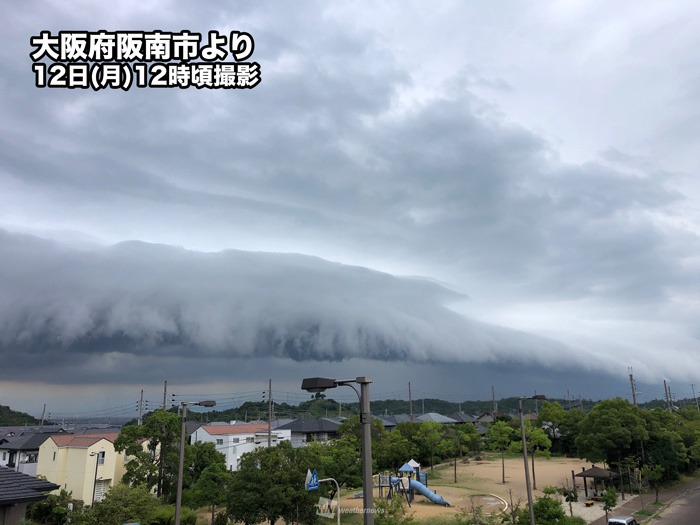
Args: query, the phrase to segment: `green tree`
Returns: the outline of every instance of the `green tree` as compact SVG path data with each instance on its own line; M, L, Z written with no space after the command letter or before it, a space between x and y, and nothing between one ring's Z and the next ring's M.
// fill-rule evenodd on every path
M380 470L390 470L395 472L405 463L418 454L418 449L416 445L399 432L392 431L387 433L386 437L376 445L377 455L377 465ZM373 442L373 450L375 450L375 446Z
M618 496L616 491L612 488L607 488L603 496L603 508L605 512L606 518L606 522L608 519L608 515L609 511L613 510L617 505L617 498Z
M374 501L375 517L375 525L412 525L416 523L412 515L406 513L405 503L403 498L399 497L395 497L390 499L378 499Z
M549 449L551 446L551 442L544 430L534 425L530 420L526 420L523 425L525 430L527 451L531 458L532 466L532 478L533 488L537 490L535 470L535 456L538 452L547 457L549 456ZM522 452L522 440L520 439L511 443L509 450L513 453L517 453Z
M317 449L313 447L292 448L291 443L284 441L274 447L258 449L243 456L238 471L233 474L227 496L227 512L233 519L249 524L267 520L274 524L280 517L287 522L298 521L304 523L316 523L318 519L313 506L319 495L328 495L328 489L324 487L314 493L309 493L304 487L307 469L312 469L321 462Z
M639 415L639 411L627 401L619 398L604 400L596 404L580 425L580 434L576 440L576 444L581 454L590 461L600 461L605 460L609 465L618 463L626 456L634 455L639 442L648 438L644 419Z
M185 467L183 473L183 487L185 488L194 486L204 471L211 465L218 464L226 471L225 455L216 450L215 444L210 442L198 442L191 445L186 445L184 463Z
M506 423L502 421L497 421L489 427L486 436L490 450L499 451L501 452L502 460L502 483L505 483L505 454L515 437L516 433L514 429Z
M557 525L566 517L564 510L560 501L556 499L546 496L537 498L533 504L533 509L537 525Z
M207 505L211 506L212 524L215 520L216 506L225 504L228 488L232 478L232 473L227 470L224 464L217 462L212 463L203 470L193 488L194 500L201 505Z
M421 422L417 436L417 445L421 461L429 458L431 473L433 470L433 466L435 462L435 455L439 446L442 441L442 424L433 421Z
M561 451L559 442L561 434L561 425L566 417L566 412L560 403L556 402L544 401L539 411L537 422L539 428L545 428L553 447L557 450Z
M69 506L71 503L75 504L70 493L62 489L58 495L50 494L45 499L28 504L26 516L35 521L48 525L64 525L67 521L69 513Z
M156 494L168 501L174 500L176 482L179 459L179 444L181 425L179 417L175 414L160 409L151 413L142 426L131 425L123 427L114 444L116 452L125 452L130 458L126 465L126 471L122 481L133 486L143 485L156 488Z
M93 524L98 525L120 525L124 523L135 522L150 523L151 517L160 507L159 503L145 487L130 487L123 484L119 484L110 488L103 500L95 503L90 513L81 525Z
M651 487L655 490L655 502L659 503L658 502L658 498L660 485L664 473L663 468L659 465L652 466L648 465L644 465L641 471L642 477L646 479Z

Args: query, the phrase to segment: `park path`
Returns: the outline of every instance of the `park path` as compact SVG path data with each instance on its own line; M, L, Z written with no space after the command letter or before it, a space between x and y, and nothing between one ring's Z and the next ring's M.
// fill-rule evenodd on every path
M675 500L682 497L690 492L700 488L700 478L697 478L687 483L659 491L659 501L668 506L672 505ZM642 502L638 496L617 507L609 516L620 515L634 515L635 512L642 508ZM654 493L648 493L643 495L643 500L646 504L646 509L655 510L657 514L662 513L665 507L657 507L650 505L654 500ZM605 515L589 523L591 525L606 525ZM636 518L638 522L642 523L646 520L649 521L649 518L641 516Z

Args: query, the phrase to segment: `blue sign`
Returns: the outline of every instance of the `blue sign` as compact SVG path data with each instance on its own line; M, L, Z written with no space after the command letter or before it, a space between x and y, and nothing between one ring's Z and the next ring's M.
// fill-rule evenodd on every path
M317 471L314 469L313 473L308 473L307 471L307 481L306 485L307 491L316 490L319 488L319 482L318 478Z

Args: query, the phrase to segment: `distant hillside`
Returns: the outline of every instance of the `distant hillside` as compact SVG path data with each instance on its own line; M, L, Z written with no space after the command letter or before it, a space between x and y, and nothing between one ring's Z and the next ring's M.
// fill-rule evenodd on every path
M40 424L40 421L28 414L11 410L9 406L0 405L0 426L29 425L33 425Z

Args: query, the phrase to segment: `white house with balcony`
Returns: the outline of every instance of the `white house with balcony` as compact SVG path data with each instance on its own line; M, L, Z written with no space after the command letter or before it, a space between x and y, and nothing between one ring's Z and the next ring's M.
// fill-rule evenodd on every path
M229 424L217 424L201 426L191 434L191 442L209 442L214 443L217 450L225 455L227 468L231 471L237 471L240 463L240 459L242 455L255 449L268 446L268 427L267 423L255 424L237 424L233 422ZM280 441L291 441L291 431L285 430L272 429L269 435L271 446L276 446Z

